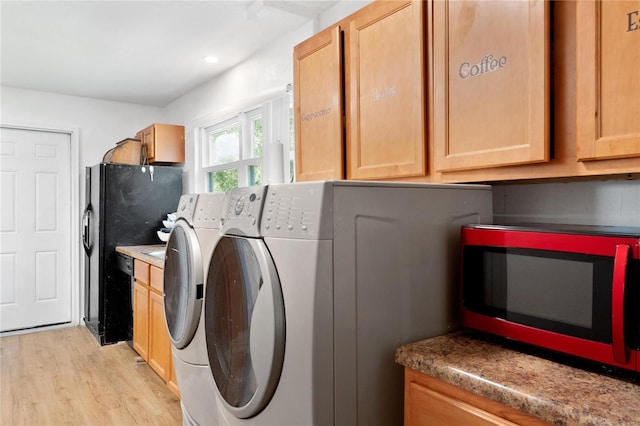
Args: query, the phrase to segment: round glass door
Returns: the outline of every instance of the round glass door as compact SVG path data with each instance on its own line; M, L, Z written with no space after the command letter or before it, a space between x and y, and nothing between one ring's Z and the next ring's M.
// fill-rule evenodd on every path
M259 239L224 236L218 242L210 260L205 293L205 318L206 340L209 362L216 384L226 408L237 417L246 418L256 415L268 404L278 384L284 358L285 342L285 326L284 305L280 284L273 261L263 241Z
M199 244L194 230L183 220L178 220L175 225L167 242L164 267L164 303L165 317L171 341L176 348L181 349L190 343L196 331L202 308L202 297L197 290L199 285L202 290L203 282L203 270Z

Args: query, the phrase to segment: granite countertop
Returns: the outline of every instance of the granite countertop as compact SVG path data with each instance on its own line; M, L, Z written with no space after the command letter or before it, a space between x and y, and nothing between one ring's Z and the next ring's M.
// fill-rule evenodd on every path
M164 258L160 258L153 256L149 255L148 253L157 251L161 250L165 250L166 246L165 244L156 244L154 245L124 246L117 246L116 251L132 257L160 268L164 268Z
M515 350L506 342L495 340L467 331L460 331L403 346L397 349L395 358L397 363L441 380L553 424L562 425L640 425L640 384L633 375L627 378L613 376L571 366Z

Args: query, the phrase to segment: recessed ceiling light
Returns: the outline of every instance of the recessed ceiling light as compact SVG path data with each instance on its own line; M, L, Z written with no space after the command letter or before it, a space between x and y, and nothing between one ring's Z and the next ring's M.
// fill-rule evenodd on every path
M213 64L217 63L219 61L217 57L208 55L206 56L204 56L203 59L206 63Z

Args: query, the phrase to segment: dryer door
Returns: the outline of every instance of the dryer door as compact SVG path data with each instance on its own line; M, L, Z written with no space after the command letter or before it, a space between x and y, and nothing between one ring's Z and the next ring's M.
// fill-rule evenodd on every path
M174 226L167 244L164 267L164 303L165 317L170 338L174 346L179 349L186 347L191 341L196 331L202 310L203 286L203 267L201 253L196 233L186 221L179 219Z
M285 318L282 292L274 263L264 242L260 239L223 236L217 244L210 260L205 293L205 320L206 340L209 362L222 402L233 415L240 418L247 418L258 414L268 403L276 390L283 364L285 345Z

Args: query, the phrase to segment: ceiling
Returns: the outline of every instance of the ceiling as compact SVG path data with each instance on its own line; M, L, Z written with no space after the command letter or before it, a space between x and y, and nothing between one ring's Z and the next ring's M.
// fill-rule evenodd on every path
M5 86L162 107L201 84L241 62L282 35L299 27L338 1L279 0L147 1L2 1L0 2L1 32L0 83ZM217 64L208 64L202 58L207 55L214 55L220 59Z

